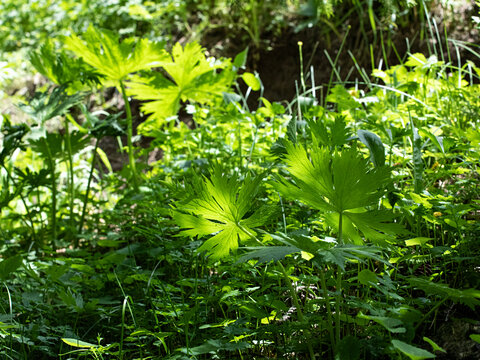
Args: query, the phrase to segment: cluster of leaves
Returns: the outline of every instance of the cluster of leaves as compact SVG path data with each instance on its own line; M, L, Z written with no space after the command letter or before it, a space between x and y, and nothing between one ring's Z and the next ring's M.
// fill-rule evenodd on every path
M168 52L160 42L130 38L122 40L115 33L90 27L82 36L73 35L63 38L63 49L47 42L31 59L33 65L57 86L39 93L20 106L30 121L22 125L2 116L0 158L0 232L7 241L1 247L0 277L4 282L0 321L1 353L11 359L64 357L185 359L285 357L353 359L407 357L411 359L431 358L445 350L438 335L427 337L429 325L448 306L478 322L474 314L480 303L478 203L478 125L472 115L478 111L477 67L470 63L459 69L435 58L413 53L404 64L375 72L363 91L340 84L331 88L323 107L307 92L286 107L261 97L257 110L249 110L246 98L231 92L247 55L246 50L233 60L208 58L199 44L176 45ZM130 160L127 171L115 174L99 144L102 138L126 135ZM130 101L136 99L149 118L140 125L138 136L153 136L149 150L163 151L163 157L151 166L145 163L135 141ZM123 96L125 111L94 111L88 99L101 87L113 86ZM263 88L257 76L244 72L241 78L253 91ZM178 113L184 104L189 119L180 122ZM109 170L104 174L98 160ZM144 171L135 174L135 165ZM479 335L470 333L473 342Z

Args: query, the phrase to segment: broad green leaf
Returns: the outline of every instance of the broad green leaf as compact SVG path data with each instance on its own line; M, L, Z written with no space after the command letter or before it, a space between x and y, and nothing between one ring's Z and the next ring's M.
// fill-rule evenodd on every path
M368 319L374 321L382 326L390 332L393 333L404 333L406 332L406 328L402 326L404 324L401 320L394 318L382 316L375 316L359 314L360 319L361 318Z
M430 344L432 347L434 352L435 351L439 351L445 353L446 353L446 351L432 340L427 337L423 337L423 340Z
M134 77L129 84L128 93L140 100L147 101L142 107L142 111L151 115L141 127L141 131L146 134L153 130L161 127L167 118L176 115L182 102L190 101L206 105L212 105L223 100L223 94L229 90L235 77L230 60L216 61L205 57L204 51L198 43L189 43L183 47L178 43L172 48L172 57L158 65L168 74L168 78L158 72L148 78Z
M399 340L392 340L391 342L394 347L399 351L410 358L412 360L418 360L434 358L436 357L435 355L425 350L412 345L411 345Z
M408 246L417 246L417 245L422 247L430 241L432 241L432 238L422 237L416 237L418 238L414 238L406 240L405 241L405 245Z
M372 162L376 167L385 165L385 149L383 144L380 138L375 134L369 131L359 129L357 132L357 134L360 140L370 151L370 158Z
M412 192L411 191L410 196L414 202L425 207L426 209L430 209L434 206L428 200L428 198L418 194Z
M268 313L267 313L260 308L255 304L246 304L240 307L240 311L247 313L250 316L254 318L260 319L264 318L268 316Z
M301 146L295 146L288 143L287 148L288 153L285 160L287 168L294 178L297 185L280 185L279 188L287 195L291 195L299 200L320 210L342 212L346 210L359 208L370 205L375 204L384 193L382 189L389 180L389 172L385 169L368 169L367 162L357 154L355 150L348 150L341 152L336 151L332 154L328 148L321 148L312 152L310 162L306 150Z
M6 280L9 276L9 275L15 271L22 265L23 261L21 255L16 256L5 259L4 260L0 262L0 278L4 280Z
M170 60L168 54L164 49L162 44L145 39L128 38L120 42L118 36L113 32L106 30L101 31L95 28L91 25L83 36L85 40L80 39L76 34L63 39L66 48L74 53L101 74L109 80L116 82L123 80L130 74L142 70L150 70L152 67L161 66L163 62Z
M414 53L416 54L411 54L408 59L405 63L406 66L410 66L414 67L426 65L427 59L422 53Z
M323 211L328 224L338 231L339 217L341 213L343 217L342 231L350 240L357 244L363 243L357 232L361 231L367 239L378 242L384 241L401 231L401 226L394 224L388 223L392 218L384 211L373 210L369 211L364 207L375 205L385 192L385 189L389 182L389 170L385 167L370 169L367 162L354 150L334 151L324 147L311 152L311 161L306 151L302 146L286 143L287 154L285 160L288 170L293 178L293 182L282 179L274 185L281 193L290 198L298 200L316 209Z
M73 347L82 348L98 348L102 346L98 345L97 345L82 341L77 339L69 338L62 338L62 341L69 345Z
M376 284L378 281L377 275L373 272L371 270L365 269L358 274L358 279L361 284L366 285Z
M244 216L252 210L256 194L263 176L252 177L248 175L241 182L236 175L228 176L218 165L209 179L204 179L202 183L193 184L193 188L188 190L193 196L183 204L178 203L173 215L174 220L182 230L179 234L191 237L213 235L197 251L206 251L214 259L219 259L229 255L230 251L238 249L238 242L246 240L256 236L254 228L263 225L277 209L266 206L261 206L249 216Z
M238 261L238 263L245 262L252 259L258 259L256 265L273 261L277 261L282 259L286 256L293 253L300 252L301 250L293 246L268 246L264 247L246 248L252 251L250 251L241 257Z
M249 49L247 46L247 48L235 56L233 63L233 65L237 68L243 68L245 67L248 55L248 51Z
M242 78L249 87L254 91L256 91L260 90L261 85L260 81L254 74L247 72L246 72L242 74Z
M354 99L350 93L344 86L340 85L335 85L331 90L327 97L326 101L329 102L336 103L338 107L342 110L349 109L355 109L361 105Z
M45 137L29 141L30 147L35 151L41 154L45 158L49 158L50 155L54 158L60 157L64 154L63 151L63 136L58 133L46 133Z
M474 341L480 344L480 335L478 334L472 334L468 337Z
M394 223L392 214L383 210L372 210L360 213L347 211L344 214L346 220L350 220L353 225L363 234L365 238L375 243L384 245L392 241L395 235L401 234L405 232L404 228L399 223Z

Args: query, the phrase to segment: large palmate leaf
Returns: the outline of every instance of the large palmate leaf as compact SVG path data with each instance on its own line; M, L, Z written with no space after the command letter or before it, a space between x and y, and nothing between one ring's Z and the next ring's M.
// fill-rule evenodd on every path
M83 37L85 41L81 39L76 35L72 35L64 39L65 47L80 57L88 64L94 68L109 80L116 82L123 80L130 74L142 70L148 70L155 66L159 66L165 61L169 60L168 54L164 49L162 44L145 39L139 39L129 38L120 42L118 36L113 32L106 30L100 31L91 26L87 30Z
M207 105L211 105L223 98L223 93L229 91L235 76L230 60L217 61L207 59L201 46L197 43L189 43L183 47L178 43L172 48L172 57L160 64L168 75L168 78L158 72L148 79L142 78L135 78L129 85L129 94L140 100L149 101L142 106L143 111L151 115L147 122L142 125L144 133L150 128L158 128L168 116L177 115L181 102L190 101Z
M310 161L306 150L302 146L289 143L286 147L287 151L285 162L294 182L290 182L284 179L276 184L277 189L286 196L293 198L324 212L324 216L330 226L338 231L340 214L342 218L342 234L352 241L358 244L362 243L359 231L370 240L378 242L384 240L390 234L394 234L401 229L395 224L387 224L391 219L387 213L377 210L368 210L368 207L376 205L378 201L385 193L385 188L389 182L389 170L385 167L370 168L367 161L358 154L355 149L331 152L328 148L319 148L312 152Z
M180 234L192 237L201 237L209 235L214 235L203 244L198 250L208 252L214 260L227 256L233 250L237 249L239 240L244 241L256 235L254 228L262 225L270 218L273 208L266 206L261 206L249 216L245 216L251 212L256 194L262 179L261 176L252 177L248 175L240 182L237 176L227 177L220 167L216 167L210 178L198 183L190 190L192 197L183 204L177 204L177 208L174 212L173 218L182 230Z

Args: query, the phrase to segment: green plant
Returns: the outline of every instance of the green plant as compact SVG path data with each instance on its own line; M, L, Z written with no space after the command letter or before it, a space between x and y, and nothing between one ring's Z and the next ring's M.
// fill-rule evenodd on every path
M137 43L134 38L125 39L120 44L118 36L108 30L100 31L91 26L84 34L85 42L75 35L64 39L65 47L73 52L91 66L101 75L105 78L102 84L110 84L116 87L122 95L124 102L127 121L127 142L129 158L129 164L133 183L136 188L138 184L133 143L133 120L129 100L125 88L125 82L130 74L143 70L149 70L155 66L159 66L168 59L168 55L164 49L162 44L150 41L147 39L140 39Z

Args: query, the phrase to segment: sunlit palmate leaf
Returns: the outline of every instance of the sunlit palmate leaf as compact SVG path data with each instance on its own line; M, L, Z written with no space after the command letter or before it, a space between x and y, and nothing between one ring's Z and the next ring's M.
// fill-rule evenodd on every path
M176 115L180 107L181 102L190 101L206 105L211 105L223 98L223 93L228 91L235 77L230 60L215 61L214 59L207 59L201 46L197 43L189 43L183 47L178 43L172 48L172 57L160 64L168 75L168 78L158 72L148 79L142 78L135 78L129 85L129 93L138 99L148 101L141 108L146 113L151 114L150 118L142 125L144 133L150 128L158 128L169 116Z
M389 223L390 215L384 211L367 209L377 205L379 200L385 194L385 188L389 182L389 170L385 167L370 168L367 161L360 156L355 149L331 152L328 148L319 148L311 152L311 161L306 151L302 146L288 143L286 160L287 168L294 179L294 183L283 179L275 185L279 191L290 198L295 199L324 212L324 216L330 226L338 231L340 214L342 218L342 234L355 243L362 244L359 231L368 239L377 242L381 242L402 229L398 225Z
M203 244L198 250L208 252L214 260L227 256L230 252L238 248L238 242L247 240L257 234L254 228L261 226L270 218L273 208L263 205L249 216L245 216L252 211L253 203L263 177L259 176L253 177L248 175L241 182L236 175L230 177L223 173L221 168L217 167L212 174L210 179L205 179L190 190L192 198L183 204L178 204L173 216L174 220L182 230L180 234L192 237L201 237L209 235L214 235Z
M112 32L107 30L99 31L91 25L83 36L85 41L81 39L76 35L72 35L64 39L65 47L80 57L88 64L94 68L109 80L117 82L125 79L129 74L143 70L148 70L156 66L160 66L162 62L170 60L168 54L163 48L163 44L151 41L147 39L139 39L129 38L120 42L118 36Z

